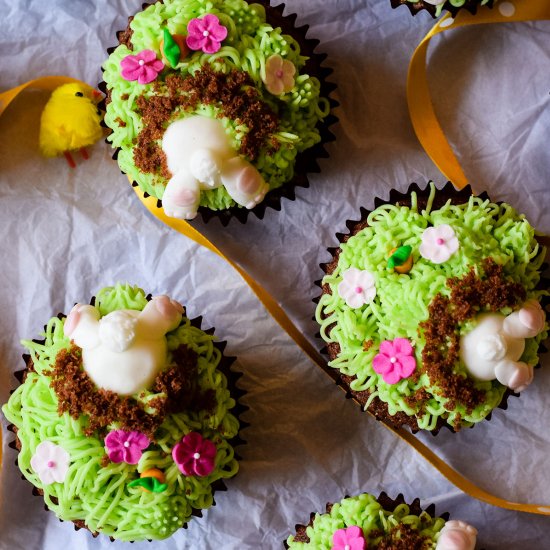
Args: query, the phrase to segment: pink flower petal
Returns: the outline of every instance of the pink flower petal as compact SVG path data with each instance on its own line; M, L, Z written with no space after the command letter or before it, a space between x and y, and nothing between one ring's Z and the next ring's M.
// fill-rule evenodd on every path
M140 74L138 78L138 84L147 84L154 81L157 78L158 72L154 70L154 69L147 65L142 65Z
M209 32L211 37L218 42L222 41L226 38L228 33L227 28L220 24L218 17L214 15L209 14L204 17L206 25L206 27Z
M198 35L195 35L189 34L186 39L186 43L188 47L192 50L196 51L201 50L204 42L204 38L202 34Z
M120 64L121 68L130 70L139 67L139 62L135 55L129 55L127 56L121 60Z
M210 35L211 36L204 37L205 39L202 46L202 51L206 53L211 54L216 53L221 47L221 43Z
M393 343L391 340L385 340L380 343L379 349L381 353L385 355L389 358L395 355L395 351Z
M121 71L121 75L125 80L132 81L138 80L139 77L141 73L141 67L137 65L137 68L126 68Z
M380 374L383 374L393 369L393 364L387 356L383 354L377 354L373 360L373 367L374 371Z
M363 536L363 532L361 528L357 526L351 526L347 528L348 541L351 537L351 539L355 538L356 539L360 537L362 538Z
M333 533L333 549L336 548L342 548L342 550L347 542L347 540L346 529L339 529Z
M408 339L404 338L394 338L393 343L394 353L399 354L407 355L411 355L412 351L412 347Z
M395 369L382 374L383 380L388 384L394 384L400 381L401 380L401 376L400 375L397 371L397 369Z
M213 460L208 458L202 458L195 461L194 469L196 475L201 476L205 476L210 474L214 469L215 465Z
M138 63L140 59L141 60L145 61L145 64L148 64L153 61L157 59L157 57L156 53L152 50L147 49L139 52L136 56Z
M202 36L204 31L207 30L204 20L199 18L195 18L190 20L187 27L188 36Z
M413 356L405 356L399 357L400 373L401 378L407 378L415 371L416 367L416 360Z

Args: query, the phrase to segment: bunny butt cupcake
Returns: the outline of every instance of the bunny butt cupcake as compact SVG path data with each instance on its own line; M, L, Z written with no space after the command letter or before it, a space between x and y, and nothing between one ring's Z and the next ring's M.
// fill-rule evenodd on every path
M315 316L329 356L328 373L366 410L395 426L407 425L414 431L421 429L435 432L444 425L456 431L482 421L512 393L525 390L532 381L541 341L547 337L546 316L541 304L546 302L548 294L540 280L545 251L536 240L533 227L507 203L495 204L486 196L473 197L468 189L458 192L449 184L443 191L436 191L434 184L422 191L414 183L407 194L392 192L388 204L377 199L374 212L362 211L362 220L347 223L351 233L341 237L340 247L332 251L334 260L323 266L325 274Z
M419 499L415 499L411 505L406 504L402 494L393 501L384 492L377 498L370 494L364 493L358 496L346 498L338 503L327 505L325 514L312 514L308 525L296 525L296 534L289 537L284 545L292 550L308 549L327 550L474 550L477 536L477 530L464 522L454 520L448 521L448 514L444 514L440 517L435 517L435 508L432 504L425 511L421 509Z
M454 17L462 8L473 14L477 12L478 7L483 6L492 7L496 0L391 0L392 7L395 8L404 4L409 8L412 15L416 15L419 11L426 10L435 18L440 16L444 10L449 11Z
M103 68L104 88L107 94L105 122L112 132L108 139L117 150L116 157L121 169L142 191L159 199L166 215L180 219L193 219L200 210L206 220L216 214L224 224L233 216L244 222L250 209L262 218L267 205L279 209L281 196L292 198L295 185L307 186L306 172L318 169L314 158L325 155L322 143L333 138L327 129L331 104L328 95L334 86L324 83L329 70L320 67L324 56L312 52L318 42L305 38L305 28L294 28L295 16L282 17L282 7L271 8L267 2L249 4L243 0L166 0L148 6L132 18L126 31L118 34L120 43L111 53Z
M166 296L157 296L148 300L142 290L127 284L101 289L92 305L76 304L67 317L56 317L47 322L43 341L23 341L30 353L18 387L2 409L16 435L15 447L19 450L18 465L23 475L43 497L47 507L63 520L122 541L155 540L168 537L213 504L213 490L226 488L223 481L235 475L239 468L233 446L238 442L239 421L235 415L236 403L227 385L234 386L236 376L228 370L232 361L222 356L223 345L216 344L212 335L200 329L200 321L190 321L179 303Z

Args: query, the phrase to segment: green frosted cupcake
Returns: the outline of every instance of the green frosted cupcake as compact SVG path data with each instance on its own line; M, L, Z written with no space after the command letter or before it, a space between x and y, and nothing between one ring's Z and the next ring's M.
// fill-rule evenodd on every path
M127 541L164 539L185 525L192 516L213 505L213 491L225 488L223 481L235 475L238 465L233 446L239 442L234 383L237 376L228 370L232 361L222 356L223 345L215 343L212 332L200 330L200 320L190 321L179 303L165 296L157 296L148 300L141 289L126 284L100 290L92 305L77 304L67 316L53 317L45 327L44 340L23 341L30 353L26 358L26 368L19 376L21 383L2 409L17 437L12 446L19 450L17 463L23 475L43 497L47 507L61 519L115 539Z
M150 5L130 19L129 27L118 35L120 45L112 50L103 67L103 90L107 92L105 123L113 131L108 139L117 150L116 157L121 169L142 191L159 199L166 215L182 219L193 219L200 210L205 220L216 214L225 224L233 215L245 222L249 209L262 218L267 205L279 209L281 196L293 198L295 185L308 186L306 172L318 170L315 159L324 155L323 143L333 138L326 128L334 119L329 114L331 106L328 96L333 87L324 80L330 71L321 67L324 56L312 52L318 42L305 37L306 27L294 28L295 16L282 16L282 6L271 8L267 1L249 3L243 0L168 0Z
M421 429L435 431L444 425L456 430L473 425L485 419L495 407L504 405L507 394L524 390L532 380L541 341L548 335L545 314L540 304L549 295L539 280L546 249L538 245L532 226L507 203L495 204L485 195L474 197L469 189L457 192L450 184L441 192L432 185L424 191L413 184L406 195L392 191L389 202L375 201L375 211L362 210L362 220L348 223L350 234L342 237L340 247L333 251L333 260L324 266L323 291L317 306L316 315L330 360L326 371L366 410L396 426L407 425L414 431Z
M415 499L411 505L406 504L402 494L393 501L384 492L377 498L370 494L364 493L360 495L344 499L339 503L327 505L326 514L312 514L308 525L296 525L296 533L287 539L285 546L293 550L310 548L317 550L464 550L474 550L477 533L476 529L461 521L448 521L448 514L444 514L440 517L435 517L435 508L432 504L425 511L421 509L419 499Z
M479 6L487 6L492 7L496 0L391 0L392 7L395 8L401 5L407 5L414 17L419 11L426 10L435 18L440 16L444 10L449 11L454 17L461 9L465 9L471 13L475 14Z

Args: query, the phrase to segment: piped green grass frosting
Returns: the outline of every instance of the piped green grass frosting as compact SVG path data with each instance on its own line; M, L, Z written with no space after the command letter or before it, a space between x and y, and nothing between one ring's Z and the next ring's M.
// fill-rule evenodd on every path
M411 513L409 505L404 503L400 504L392 511L385 510L373 495L366 493L354 497L346 498L340 502L333 504L329 513L321 514L315 514L312 525L307 526L305 530L309 542L296 541L292 535L286 540L288 547L292 550L298 550L304 548L313 548L317 550L330 550L333 546L333 535L337 530L357 526L362 529L367 548L377 548L379 543L394 529L401 525L406 525L421 537L425 537L423 548L435 548L436 543L439 533L445 524L445 520L440 517L432 517L427 512L423 511L418 515Z
M432 10L432 6L435 11L435 16L439 17L444 9L455 8L457 9L462 8L470 4L472 4L472 0L445 0L440 3L434 6L429 5ZM475 3L480 6L486 5L490 3L490 0L475 0ZM408 3L413 4L420 4L419 0L407 0ZM424 6L428 4L427 2L424 2Z
M330 109L328 98L320 97L321 84L317 78L304 72L307 58L302 55L297 41L266 21L266 14L263 5L236 0L166 0L151 5L135 15L131 23L133 52L121 43L111 54L103 67L103 75L110 97L106 110L105 123L113 130L108 139L119 150L117 159L120 167L144 191L161 200L168 180L159 173L145 173L136 167L134 160L134 148L143 124L136 101L141 96L149 97L162 92L166 75L176 74L186 77L194 74L206 65L211 66L215 71L227 74L234 69L246 72L252 80L262 100L273 110L279 121L277 130L272 136L269 142L252 162L272 190L293 179L296 155L321 141L318 125L328 114ZM184 35L189 21L207 14L216 15L229 34L215 54L192 51L174 67L166 66L155 82L145 85L126 80L121 75L121 62L126 56L147 49L157 52L160 59L161 42L165 27L172 34ZM266 75L266 60L275 53L294 64L296 71L295 85L291 91L277 96L269 94L263 81ZM237 121L224 116L217 104L199 104L194 111L179 111L174 113L173 120L198 114L221 120L231 141L238 150L243 137L249 130ZM226 209L236 204L223 187L201 191L200 205L213 210Z
M214 393L213 409L186 411L167 415L155 434L155 439L143 454L136 465L112 462L107 459L104 435L97 432L88 437L84 432L88 424L86 416L74 418L67 413L58 414L58 398L51 386L51 369L59 352L70 348L71 343L64 333L64 319L51 318L45 327L44 342L22 341L29 351L33 367L27 370L25 379L2 408L6 417L16 428L20 447L18 465L25 478L43 493L46 504L61 520L83 522L87 528L123 541L167 538L191 519L192 511L209 508L213 503L213 485L236 474L238 467L231 441L238 434L239 422L231 412L236 403L228 390L226 376L218 369L222 354L214 344L214 337L194 326L184 315L181 324L167 335L169 354L183 343L198 356L198 385L201 391ZM215 465L211 474L201 476L184 476L172 458L172 448L188 432L198 432L216 445ZM45 485L32 467L30 463L38 445L46 440L63 448L70 456L69 468L64 481ZM142 310L148 301L141 289L126 284L102 289L96 296L96 305L102 316L119 309ZM129 483L141 478L139 474L152 468L164 471L166 487L149 479L149 485L160 487L161 492L147 492ZM145 405L160 395L146 390L132 397ZM114 421L107 429L116 429L118 424Z
M450 199L440 208L431 208L437 191L431 183L426 208L419 208L416 191L410 194L410 206L383 204L367 215L367 226L341 244L336 266L321 280L325 289L315 310L322 340L339 351L328 364L342 375L353 378L349 387L356 392L367 392L368 399L364 405L365 410L377 398L387 405L389 415L404 414L415 419L420 429L433 430L443 422L457 429L479 423L502 401L507 388L497 381L472 381L474 390L485 393L481 402L471 409L459 399L451 401L429 377L423 368L423 350L427 342L421 325L429 318L429 306L436 295L450 297L449 279L461 280L473 270L477 275L488 258L501 267L505 278L525 288L526 298L539 300L549 293L538 288L545 251L536 241L533 227L508 204L496 204L487 199L472 196L462 204L456 204ZM380 351L381 342L397 338L409 339L416 362L415 376L406 377L395 383L389 383L373 368L373 360ZM446 261L436 265L419 253L424 229L443 224L451 225L458 240L460 248ZM359 307L351 308L339 294L338 287L343 280L343 274L352 267L372 273L377 297ZM411 246L414 267L407 273L399 273L387 265L392 250L401 246ZM520 360L532 365L538 364L538 350L540 342L547 337L548 324L538 336L525 339L525 349ZM454 374L465 379L470 378L461 360L452 366ZM456 327L461 336L473 329L473 321L469 320ZM499 312L507 316L512 310L507 308ZM483 313L483 304L474 305Z

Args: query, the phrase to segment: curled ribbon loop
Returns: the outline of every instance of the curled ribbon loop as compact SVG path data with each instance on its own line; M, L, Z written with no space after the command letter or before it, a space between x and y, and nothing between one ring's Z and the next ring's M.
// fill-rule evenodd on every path
M500 1L493 9L485 8L480 8L475 16L464 10L454 19L448 14L439 20L423 39L412 56L409 66L407 85L407 98L411 120L416 134L423 148L437 167L457 188L461 189L467 185L468 181L455 155L444 134L435 114L428 86L426 60L428 47L431 39L439 33L465 26L489 23L500 23L550 19L550 2L546 0L515 0L513 1Z

